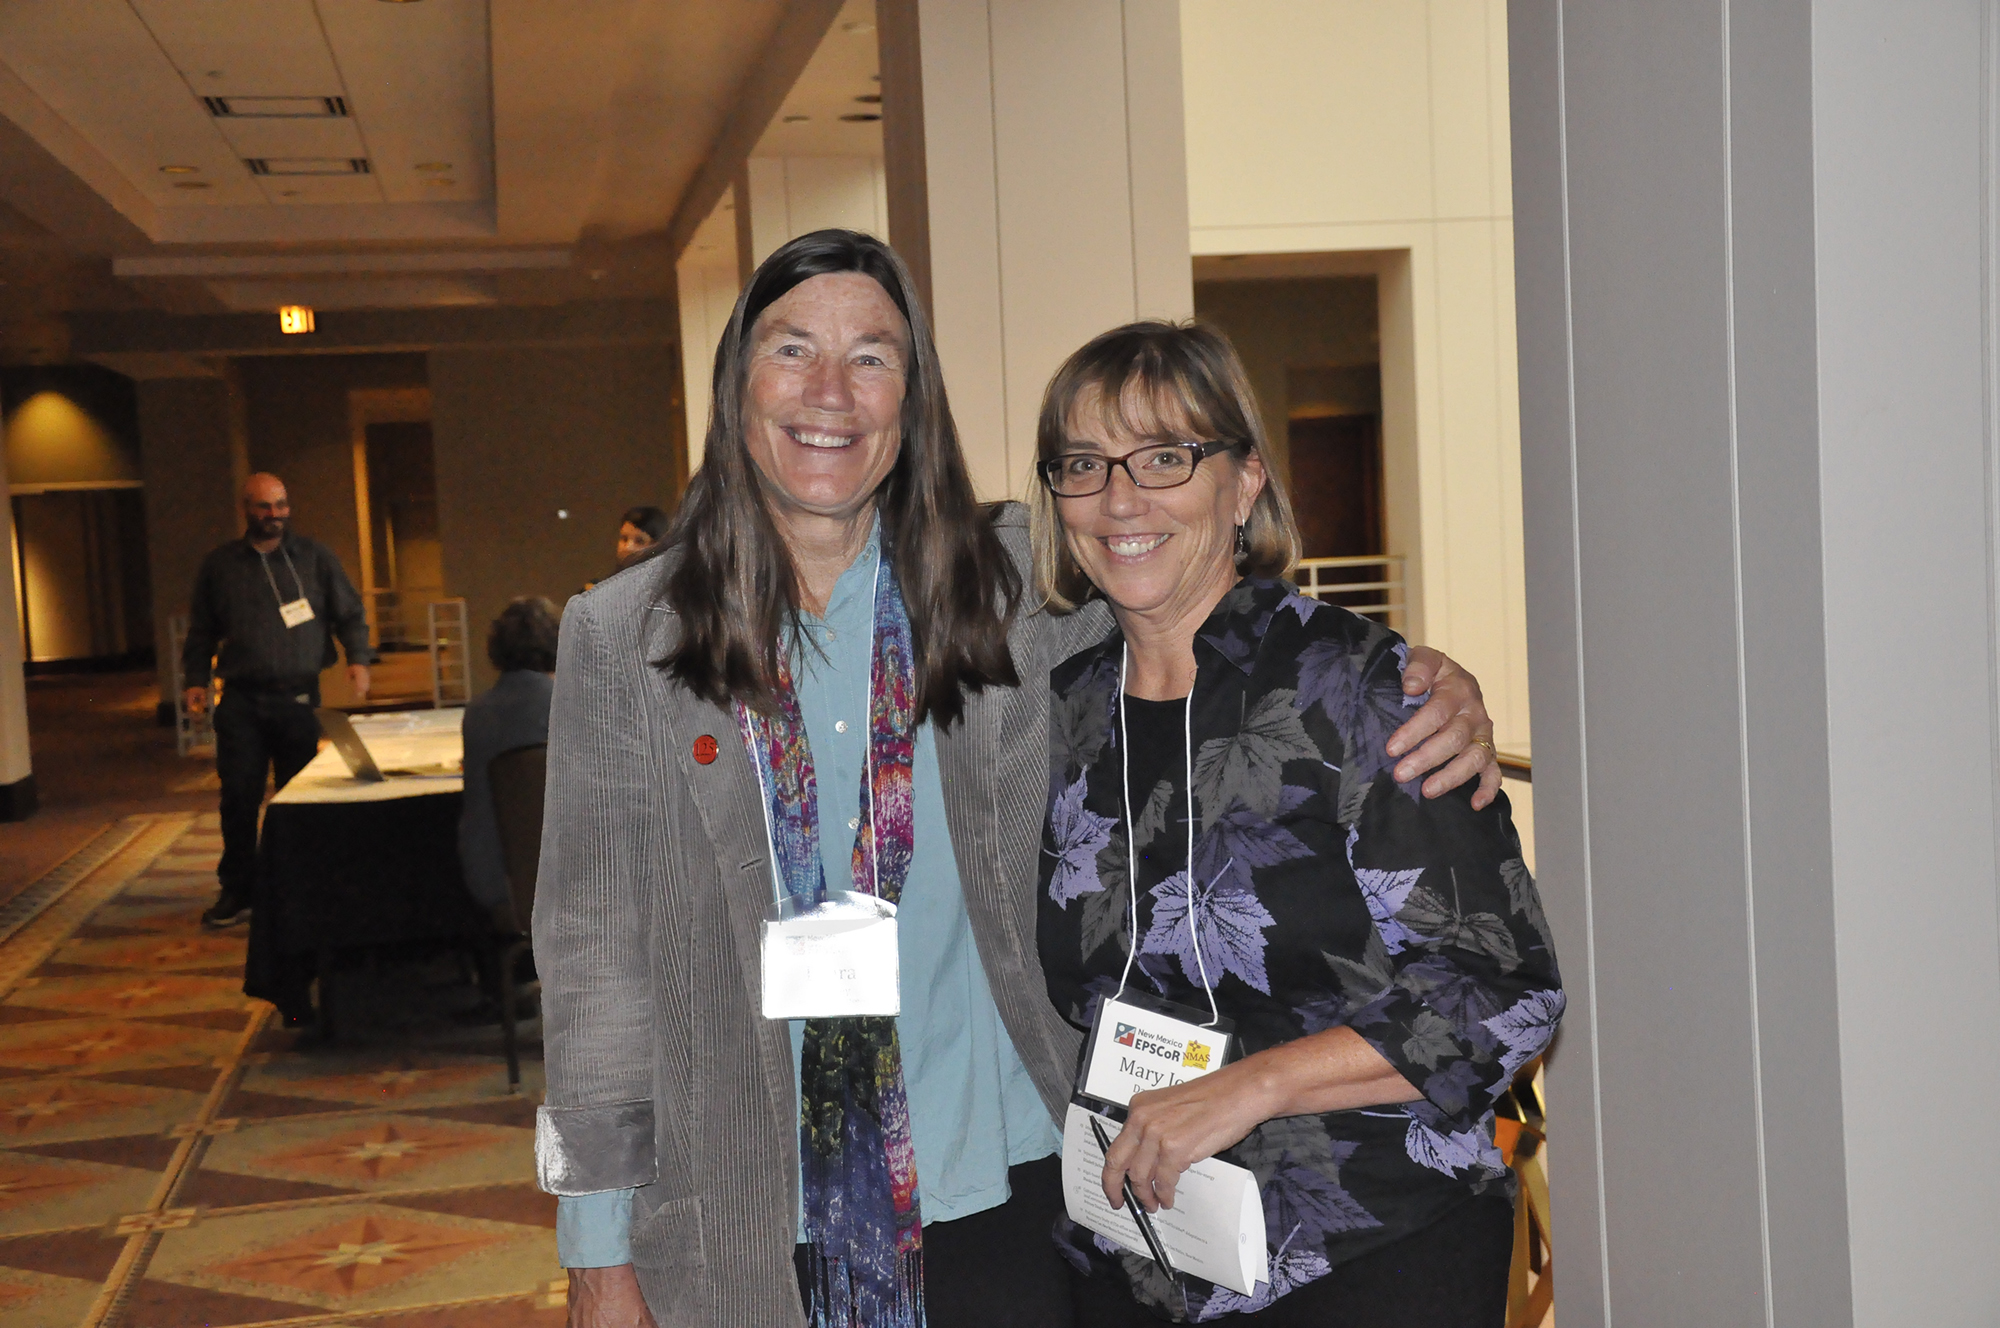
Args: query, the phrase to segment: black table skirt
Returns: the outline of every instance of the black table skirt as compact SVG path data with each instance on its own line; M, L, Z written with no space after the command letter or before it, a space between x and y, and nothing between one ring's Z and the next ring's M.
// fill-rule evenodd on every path
M463 794L453 792L364 803L275 804L266 809L259 847L259 872L250 923L244 990L247 995L271 1001L288 1015L310 1015L309 988L319 954L348 948L431 940L479 940L489 933L488 918L464 886L455 838Z

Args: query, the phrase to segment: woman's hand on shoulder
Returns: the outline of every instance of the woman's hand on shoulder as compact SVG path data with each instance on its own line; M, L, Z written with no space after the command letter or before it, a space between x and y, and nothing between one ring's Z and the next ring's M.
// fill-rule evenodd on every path
M569 1269L568 1328L657 1328L642 1296L633 1266L629 1263L610 1267Z
M1431 692L1430 699L1389 738L1387 753L1400 759L1393 776L1400 783L1430 772L1421 789L1425 797L1435 798L1477 777L1478 785L1471 802L1476 810L1491 805L1500 788L1501 773L1493 743L1494 730L1477 678L1441 652L1426 646L1411 645L1402 683L1406 696Z

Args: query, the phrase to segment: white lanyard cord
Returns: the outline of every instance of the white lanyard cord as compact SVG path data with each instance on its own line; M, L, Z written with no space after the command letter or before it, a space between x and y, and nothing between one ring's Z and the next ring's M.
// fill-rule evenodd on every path
M876 816L876 792L873 780L872 705L875 686L875 670L881 665L880 654L874 643L880 640L877 628L879 581L885 550L878 547L874 572L871 582L871 635L869 689L866 702L862 709L862 737L864 744L864 790L866 794L870 841L871 895L880 899L879 864L881 845Z
M1137 876L1138 862L1133 830L1129 767L1130 746L1128 737L1125 683L1130 647L1122 644L1117 696L1122 773L1121 778L1127 849L1127 872L1130 897L1130 921L1128 953L1116 999L1123 999L1135 957L1138 940ZM1211 1007L1211 1020L1201 1027L1214 1027L1220 1020L1219 1010L1200 949L1194 881L1195 813L1192 780L1192 742L1191 738L1192 686L1184 702L1184 784L1187 808L1186 891L1186 920L1200 977Z
M869 857L871 868L871 883L875 897L879 898L879 854L880 844L875 811L875 794L872 778L872 703L875 669L880 662L874 657L879 653L871 648L871 663L869 679L869 707L863 707L869 719L864 721L864 789L868 804L871 846ZM762 760L753 760L753 767L760 786L760 801L770 858L775 901L782 902L786 894L778 868L774 834L769 806L770 792L764 781ZM879 551L871 586L871 629L875 612L874 594L878 590L882 556Z
M285 603L276 585L275 580L268 563L268 556L260 551L260 562L276 601L281 609ZM299 599L306 598L301 579L287 549L281 544L280 549L293 576Z

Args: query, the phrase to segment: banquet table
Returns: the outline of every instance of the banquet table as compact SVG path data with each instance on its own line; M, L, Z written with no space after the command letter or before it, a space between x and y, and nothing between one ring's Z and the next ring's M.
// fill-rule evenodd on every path
M340 950L421 941L482 941L489 933L488 918L464 886L455 841L464 785L460 775L392 775L378 783L356 780L330 743L276 795L266 809L259 844L259 870L251 914L244 991L271 1002L292 1020L312 1018L311 983ZM462 708L352 717L354 726L381 770L462 765Z

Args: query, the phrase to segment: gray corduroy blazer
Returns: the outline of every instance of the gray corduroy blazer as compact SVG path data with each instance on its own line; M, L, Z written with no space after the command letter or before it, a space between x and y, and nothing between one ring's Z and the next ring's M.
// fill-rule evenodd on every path
M708 1324L760 1328L804 1322L793 1269L798 1109L786 1026L760 1018L760 935L772 881L759 787L731 712L695 697L653 665L676 641L677 618L654 601L668 553L571 599L564 618L548 749L547 811L533 927L544 1019L548 1095L538 1117L537 1160L542 1187L560 1196L637 1186L630 1243L641 1287L661 1328ZM1009 637L1021 687L988 689L971 700L964 721L937 739L947 817L965 900L990 987L1015 1047L1054 1115L1068 1099L1079 1036L1050 1006L1036 951L1035 883L1047 784L1048 670L1110 628L1101 604L1065 617L1023 612ZM1027 577L1027 510L1011 503L993 513L1004 542Z

